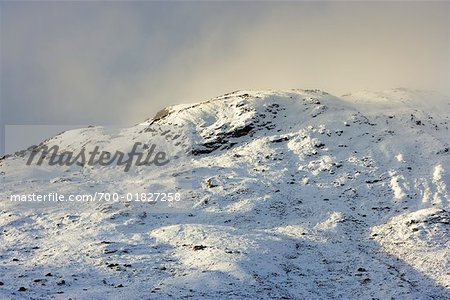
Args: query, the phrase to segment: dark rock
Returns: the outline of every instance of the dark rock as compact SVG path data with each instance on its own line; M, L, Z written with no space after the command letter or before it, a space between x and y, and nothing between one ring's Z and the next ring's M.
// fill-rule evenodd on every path
M283 141L287 141L290 139L287 137L283 137L281 138L275 139L270 142L275 143L279 143Z
M65 285L65 280L61 280L61 281L56 284L60 286L62 285Z
M230 132L228 135L232 137L240 137L244 136L248 134L252 131L254 127L251 125L246 125L246 126L236 129Z
M111 263L106 266L109 268L117 267L119 265L116 263Z
M206 248L207 248L207 246L201 245L195 245L193 248L194 251L203 250Z
M356 270L359 272L366 272L366 269L361 267Z
M448 147L444 148L444 149L437 152L436 154L441 154L448 153L450 150L450 148Z
M372 180L366 180L365 182L368 184L372 184L383 181L380 179L374 179Z

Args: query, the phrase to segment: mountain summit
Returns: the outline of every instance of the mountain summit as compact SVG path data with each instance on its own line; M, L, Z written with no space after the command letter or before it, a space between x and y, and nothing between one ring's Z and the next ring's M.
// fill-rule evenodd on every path
M450 114L450 99L437 93L402 89L380 92L359 92L338 97L319 90L257 91L237 91L203 102L168 107L144 122L112 133L101 127L91 127L65 132L38 145L75 153L97 145L112 152L129 153L137 142L146 145L165 143L172 163L164 167L134 166L126 173L120 165L26 165L33 147L2 159L0 163L0 266L0 298L22 297L40 299L49 295L57 299L75 298L88 299L167 299L171 298L238 299L380 299L391 298L450 299L450 172L449 130ZM120 201L59 202L12 201L11 195L28 194L93 194L97 192L118 194L180 193L181 200L168 202Z

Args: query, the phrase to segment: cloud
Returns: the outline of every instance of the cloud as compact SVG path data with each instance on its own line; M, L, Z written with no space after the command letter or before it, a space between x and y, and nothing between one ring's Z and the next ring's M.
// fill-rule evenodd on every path
M353 90L368 89L384 89L401 86L438 90L449 93L450 61L449 16L448 3L324 3L319 12L314 3L289 3L269 11L262 22L249 32L245 30L235 35L232 52L226 47L213 47L217 35L213 35L201 42L196 48L180 53L178 58L174 60L164 75L166 82L161 92L181 94L188 99L207 97L223 92L237 89L288 88L317 87L339 94ZM298 9L289 9L291 5L297 5Z

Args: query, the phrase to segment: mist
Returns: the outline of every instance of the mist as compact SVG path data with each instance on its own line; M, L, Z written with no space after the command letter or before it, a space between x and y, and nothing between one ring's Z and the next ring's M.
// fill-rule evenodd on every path
M237 89L272 89L317 88L337 95L365 89L378 90L400 87L435 90L450 95L450 2L235 2L231 3L197 2L188 3L174 2L2 2L0 14L0 60L1 64L0 125L60 125L83 124L131 124L140 122L167 105L202 101ZM0 143L0 151L4 152L4 143Z

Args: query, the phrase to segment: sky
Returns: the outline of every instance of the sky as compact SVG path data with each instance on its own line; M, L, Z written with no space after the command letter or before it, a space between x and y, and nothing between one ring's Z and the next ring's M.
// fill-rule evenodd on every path
M42 126L117 125L130 125L141 122L168 105L197 102L240 89L273 89L318 88L336 95L362 90L381 90L399 87L435 90L450 95L450 2L155 2L104 2L100 1L34 2L1 1L0 6L0 128L0 154L5 150L5 131L12 126ZM31 134L25 142L29 144L38 142L43 136Z

